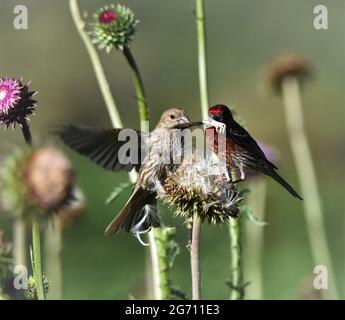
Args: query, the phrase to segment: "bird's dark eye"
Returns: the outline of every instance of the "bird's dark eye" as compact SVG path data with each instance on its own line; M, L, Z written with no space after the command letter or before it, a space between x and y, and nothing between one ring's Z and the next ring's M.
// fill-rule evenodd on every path
M170 117L171 119L175 119L175 115L171 114Z

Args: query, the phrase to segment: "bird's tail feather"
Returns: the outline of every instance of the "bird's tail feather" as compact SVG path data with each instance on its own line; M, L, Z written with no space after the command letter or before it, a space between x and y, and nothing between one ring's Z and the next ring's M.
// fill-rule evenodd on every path
M127 202L125 206L121 211L106 228L105 234L109 236L117 233L120 229L124 229L126 232L130 232L133 226L137 224L140 219L139 215L143 212L143 208L147 205L155 206L156 202L156 198L154 193L150 192L139 187L134 190L130 198ZM160 224L158 218L153 220L147 219L147 220L156 227ZM150 227L145 223L146 228Z
M300 199L303 200L303 198L296 192L292 186L279 175L276 171L272 170L271 170L268 172L265 173L270 176L286 189L289 193L295 197Z

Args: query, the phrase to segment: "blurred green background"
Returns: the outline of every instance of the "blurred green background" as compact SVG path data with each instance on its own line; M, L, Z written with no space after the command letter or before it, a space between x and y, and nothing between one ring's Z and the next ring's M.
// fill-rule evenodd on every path
M307 0L256 0L206 0L210 104L223 103L234 107L255 137L275 147L280 153L279 165L281 174L299 190L297 178L288 140L281 99L270 94L263 79L263 66L278 54L286 50L296 51L311 61L315 68L315 77L305 88L303 96L306 126L315 162L323 204L327 231L341 296L345 299L344 210L344 160L345 44L344 40L345 20L345 0L322 1L329 9L329 30L317 31L313 28L313 8L321 1ZM32 88L39 91L37 114L30 122L35 141L51 142L55 139L47 134L50 124L60 120L69 122L108 127L110 123L88 56L74 26L69 12L68 1L44 0L2 0L0 6L0 31L2 42L0 53L0 76L10 75L32 81ZM134 237L124 234L109 238L103 235L104 228L125 202L130 192L125 193L113 205L105 206L105 199L117 183L127 180L127 175L105 172L87 160L66 149L56 141L73 160L79 183L86 195L88 204L86 213L79 225L65 229L63 243L63 299L127 299L130 294L138 298L142 297L145 284L147 248L142 247ZM164 108L182 105L194 120L200 119L194 1L122 0L122 4L130 6L140 20L139 30L133 43L133 50L143 75L154 126ZM302 204L270 180L268 186L263 266L264 298L275 299L297 298L305 282L312 274L314 268L305 227ZM229 273L228 227L212 227L205 225L202 235L201 256L203 297L213 299L228 298L228 289L225 283ZM113 94L121 112L125 125L138 128L138 115L130 71L119 51L101 55ZM173 282L191 295L189 257L186 248L187 232L182 226L177 233L182 248L173 270ZM0 152L2 156L23 143L20 130L1 132ZM29 11L29 30L14 30L13 25L13 9L16 4L25 4ZM81 8L90 12L109 1L79 0ZM2 218L0 223L8 228L10 224ZM174 220L174 225L182 223Z

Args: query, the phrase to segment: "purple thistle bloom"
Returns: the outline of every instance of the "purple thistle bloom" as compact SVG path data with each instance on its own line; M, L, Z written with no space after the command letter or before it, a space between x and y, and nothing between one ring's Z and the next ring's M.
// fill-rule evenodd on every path
M8 114L9 110L15 107L16 103L20 100L20 91L21 87L19 81L14 79L4 78L5 79L0 79L0 114Z
M34 91L29 91L29 84L22 85L22 79L15 79L6 77L4 78L0 78L0 126L5 125L6 127L10 127L14 128L17 122L22 127L26 125L26 121L29 120L29 115L33 114L36 106L36 101L31 98L37 93Z

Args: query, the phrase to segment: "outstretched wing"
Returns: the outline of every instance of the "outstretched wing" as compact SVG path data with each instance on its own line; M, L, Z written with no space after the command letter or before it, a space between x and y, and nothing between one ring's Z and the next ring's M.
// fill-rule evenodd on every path
M258 144L244 128L236 122L234 122L231 127L227 127L227 133L233 141L234 143L238 145L245 150L247 150L250 154L254 155L265 162L267 164L277 170L277 167L267 159L264 153Z
M142 152L146 135L140 132L133 130L132 133L137 135L137 139L134 139L131 149L125 148L126 150L122 151L121 147L129 141L129 137L124 141L119 141L119 136L122 129L105 129L82 126L78 125L66 124L54 131L61 139L63 142L78 153L87 157L94 162L105 169L113 171L130 171L134 168L139 169L140 165ZM127 156L129 159L128 163L124 163Z

